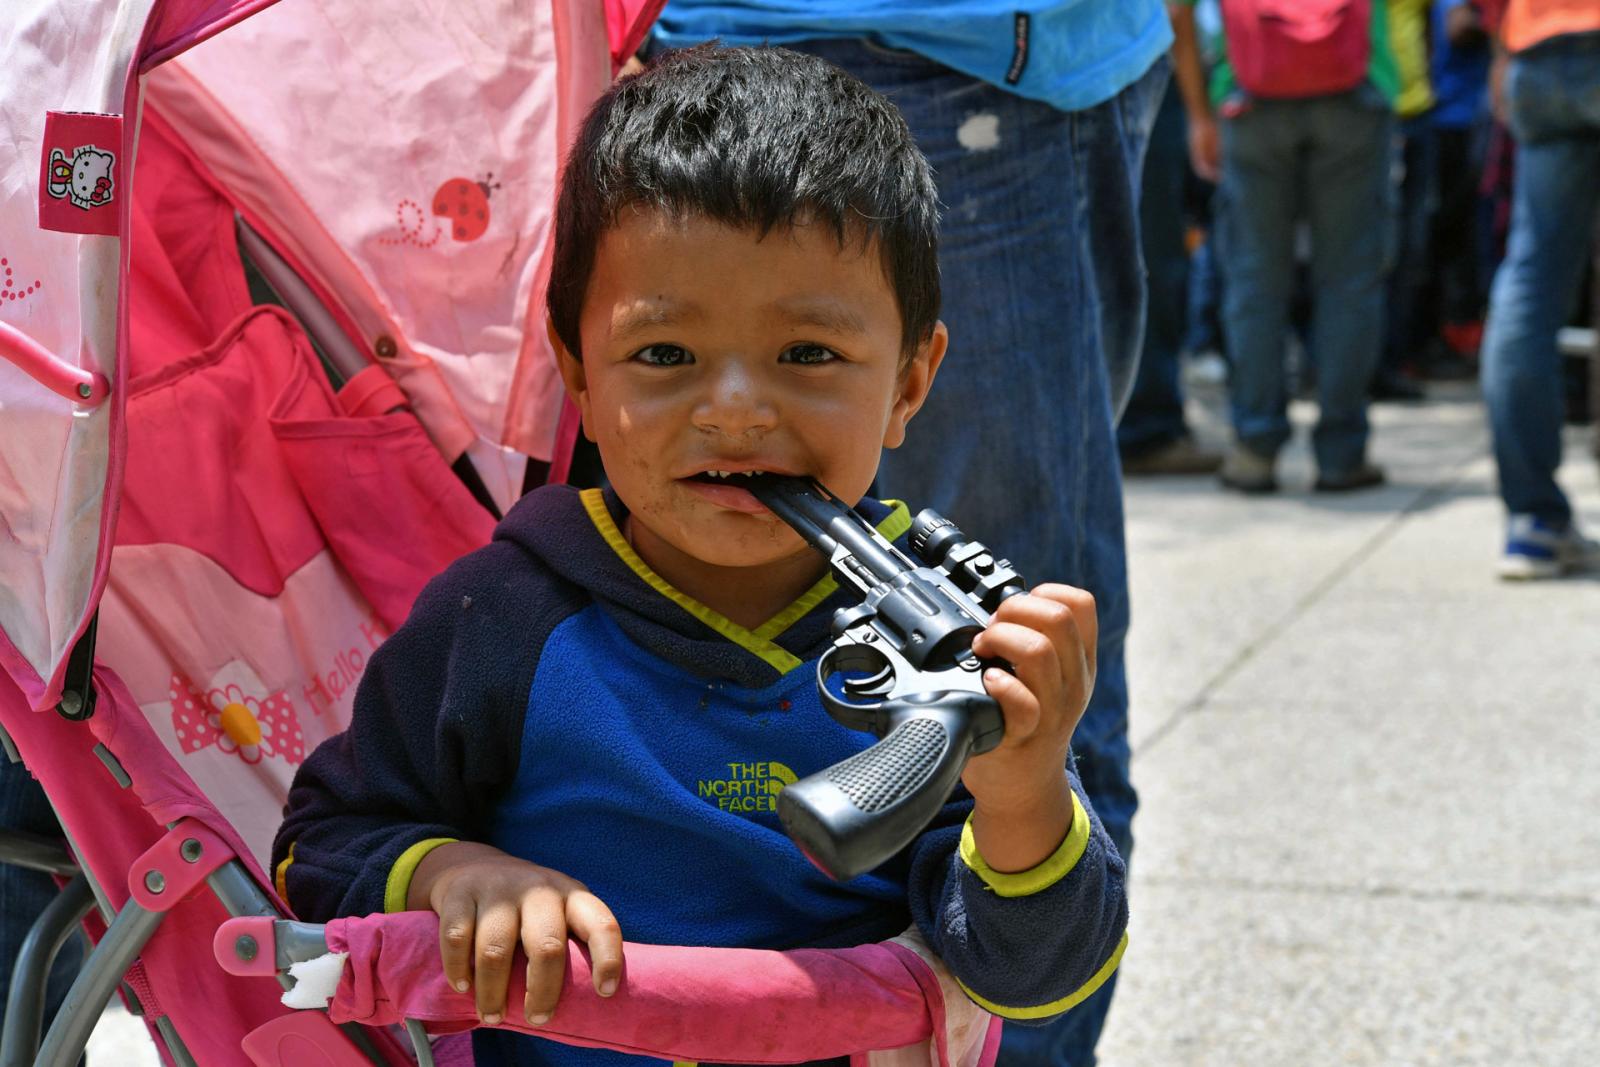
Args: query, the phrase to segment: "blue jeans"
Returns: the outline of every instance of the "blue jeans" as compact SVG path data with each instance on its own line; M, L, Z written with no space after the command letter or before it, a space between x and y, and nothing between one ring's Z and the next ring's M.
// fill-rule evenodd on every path
M1214 350L1223 354L1225 345L1220 312L1224 282L1216 253L1215 226L1213 221L1204 238L1189 260L1189 283L1187 291L1187 319L1184 347L1194 354Z
M1386 329L1380 369L1391 374L1399 373L1404 364L1415 362L1437 327L1437 308L1430 298L1430 274L1436 261L1430 246L1438 202L1437 173L1438 135L1427 115L1402 123L1397 148L1403 176L1396 193L1396 255L1387 286Z
M10 989L12 965L33 923L59 892L49 875L0 862L0 1025L4 1025L4 1006ZM13 764L0 752L0 829L24 831L42 837L59 838L62 833L43 790L21 764ZM46 1031L77 973L83 959L83 939L75 936L64 944L51 971L47 987L44 1026Z
M1132 849L1131 823L1137 800L1130 780L1124 648L1129 619L1120 474L1113 423L1133 377L1144 319L1145 287L1139 244L1139 174L1151 124L1170 72L1166 59L1112 100L1083 111L1064 113L974 79L915 54L842 39L800 45L863 79L897 103L934 170L943 206L940 259L950 350L926 405L910 425L908 442L885 455L879 481L886 494L937 510L1012 560L1027 581L1057 580L1085 588L1096 596L1100 627L1097 685L1072 745L1085 790L1125 859ZM1114 984L1110 982L1069 1013L1043 1027L1006 1026L1001 1062L1012 1065L1090 1065Z
M1347 475L1363 461L1368 434L1366 394L1383 341L1385 276L1393 226L1389 172L1392 114L1377 91L1367 86L1350 92L1306 99L1254 101L1244 113L1221 122L1222 176L1219 192L1218 250L1225 268L1224 323L1233 370L1231 384L1234 429L1240 444L1259 454L1273 457L1290 437L1284 353L1295 280L1295 226L1302 217L1310 227L1312 314L1308 352L1317 371L1320 417L1312 439L1317 462L1324 476Z
M1505 89L1518 150L1511 227L1506 256L1494 280L1483 350L1482 373L1503 502L1510 513L1533 515L1557 530L1571 521L1571 506L1554 479L1561 455L1562 381L1556 335L1573 306L1600 202L1600 33L1556 38L1512 59Z
M1174 83L1164 95L1153 127L1143 171L1139 209L1143 256L1147 267L1149 292L1145 334L1134 387L1117 431L1119 449L1126 457L1153 450L1188 435L1178 361L1184 338L1189 282L1189 263L1184 236L1183 202L1188 168L1186 124L1181 97Z

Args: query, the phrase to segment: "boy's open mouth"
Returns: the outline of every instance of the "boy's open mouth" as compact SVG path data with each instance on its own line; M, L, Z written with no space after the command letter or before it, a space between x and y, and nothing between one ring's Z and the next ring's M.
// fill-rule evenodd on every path
M721 485L748 486L754 478L772 477L768 472L759 470L743 471L709 470L691 476L689 480L710 484Z
M750 490L760 479L768 479L782 476L761 470L734 471L714 469L697 473L682 479L693 487L695 492L716 505L730 509L753 514L765 513L769 510L758 501Z

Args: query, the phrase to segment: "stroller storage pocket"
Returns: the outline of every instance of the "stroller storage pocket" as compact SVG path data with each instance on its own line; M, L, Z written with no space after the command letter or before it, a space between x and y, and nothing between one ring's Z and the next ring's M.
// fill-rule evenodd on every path
M277 308L255 308L236 319L211 346L135 379L129 386L125 491L101 622L100 658L118 672L174 757L219 806L264 863L294 769L320 741L344 728L366 658L401 620L424 583L457 556L487 541L493 521L456 479L412 416L402 411L371 417L346 417L296 322Z

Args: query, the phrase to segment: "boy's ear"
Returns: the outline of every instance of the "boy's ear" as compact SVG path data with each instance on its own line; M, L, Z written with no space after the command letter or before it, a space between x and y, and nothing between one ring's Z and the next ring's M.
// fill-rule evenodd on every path
M568 396L579 409L585 437L593 442L594 438L590 430L590 408L585 371L581 360L570 352L558 334L551 319L546 315L546 330L548 339L556 355L559 370Z
M948 331L942 320L937 322L929 338L920 344L900 373L897 391L882 445L887 448L897 448L904 442L907 425L923 404L946 353L948 342Z

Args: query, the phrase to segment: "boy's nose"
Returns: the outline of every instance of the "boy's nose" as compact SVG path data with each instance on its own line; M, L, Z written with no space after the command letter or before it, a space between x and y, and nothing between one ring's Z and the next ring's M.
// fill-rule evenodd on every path
M729 436L742 436L774 428L777 420L776 409L759 385L759 381L744 368L735 366L721 369L708 383L706 394L695 407L692 418L696 428Z

